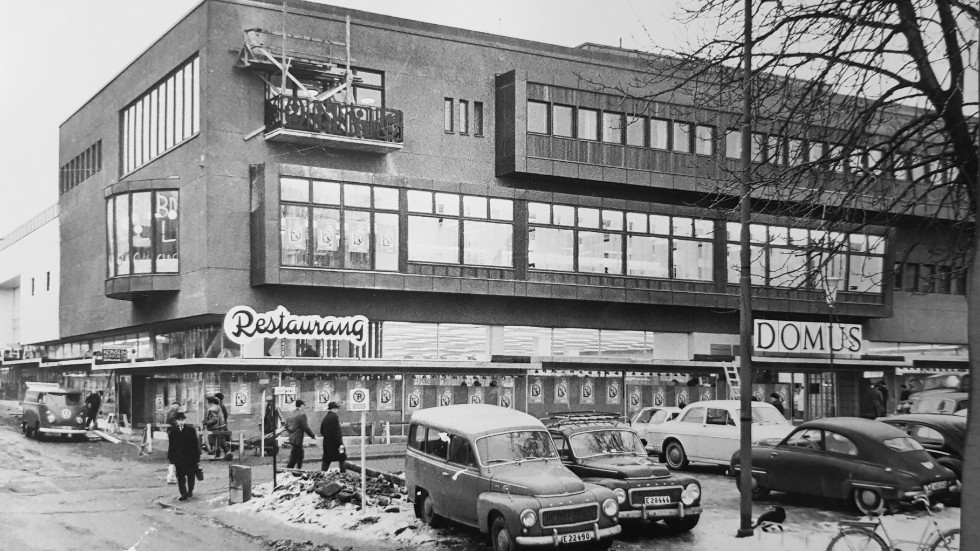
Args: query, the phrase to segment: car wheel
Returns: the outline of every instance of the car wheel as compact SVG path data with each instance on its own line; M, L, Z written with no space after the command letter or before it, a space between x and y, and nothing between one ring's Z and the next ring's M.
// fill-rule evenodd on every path
M665 524L672 530L678 532L687 532L694 528L698 523L700 519L700 514L696 515L691 515L680 518L669 518L665 519Z
M882 513L886 510L887 506L886 502L878 490L869 488L855 488L852 494L852 500L858 511L865 515L878 515Z
M35 426L32 432L34 437L37 441L43 441L45 437L43 433L39 430L39 425L35 425Z
M689 463L684 449L680 442L676 441L671 441L666 446L664 452L667 464L670 469L679 470L686 468Z
M760 477L754 473L751 478L752 482L751 495L752 499L762 499L766 497L770 494L771 490L770 488L761 483ZM740 473L737 472L735 478L736 487L741 491L741 478Z
M493 551L517 551L518 547L513 537L509 532L505 519L499 515L494 518L491 529L491 540Z
M421 503L418 507L419 517L423 522L431 527L436 528L442 525L443 518L434 512L434 504L432 498L428 493L423 491L421 495Z

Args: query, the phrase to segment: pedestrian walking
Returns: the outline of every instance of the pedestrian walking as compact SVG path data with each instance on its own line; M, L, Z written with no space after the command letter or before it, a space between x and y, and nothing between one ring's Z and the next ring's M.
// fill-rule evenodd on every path
M222 412L222 415L225 421L224 427L220 431L228 431L228 424L230 420L227 409L223 402L224 397L221 392L217 392L214 396L218 400L218 404ZM230 436L221 434L218 439L220 449L222 453L228 453L230 450Z
M104 394L103 390L93 391L85 400L86 408L85 428L94 430L98 428L97 421L98 415L101 408L102 400Z
M883 406L886 412L888 411L889 394L889 390L887 386L882 379L876 383L876 387L882 396Z
M205 414L204 425L207 430L213 432L227 430L226 422L218 400L215 396L208 396L207 399L209 405ZM222 454L221 443L222 443L219 435L212 434L209 439L209 443L212 447L212 452L215 458L220 458Z
M876 384L871 384L870 389L870 397L874 418L885 416L885 404L883 395Z
M263 420L263 435L266 440L264 444L271 455L277 455L279 450L277 435L276 434L279 428L280 424L283 420L281 414L275 404L275 396L270 396L267 398Z
M340 407L337 402L331 401L328 405L328 411L321 423L320 430L323 440L323 455L321 463L321 471L327 471L331 462L336 461L339 463L339 471L342 473L346 472L346 468L345 463L347 459L347 455L343 441L341 427L338 414Z
M304 401L297 399L295 402L295 410L288 415L285 424L291 447L290 456L287 464L287 468L302 469L303 462L305 453L303 447L305 435L315 438L314 434L309 427L306 413L304 411Z
M170 403L170 408L166 414L165 421L168 427L168 434L177 428L177 416L179 412L180 403L176 401ZM168 471L166 481L169 484L177 484L176 466L172 463L168 465Z
M175 466L178 487L180 494L179 500L184 501L194 495L195 479L200 469L201 448L197 433L193 426L186 424L186 415L182 412L178 412L175 417L176 426L169 431L168 461Z
M770 402L779 412L781 414L785 416L785 408L782 397L776 392L770 393Z

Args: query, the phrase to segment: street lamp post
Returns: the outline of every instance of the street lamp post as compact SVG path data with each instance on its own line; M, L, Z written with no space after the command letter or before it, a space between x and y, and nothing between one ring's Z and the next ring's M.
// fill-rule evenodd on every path
M837 277L824 277L824 288L825 296L828 307L829 324L828 325L829 367L832 377L837 377L834 373L834 310L836 305L837 293L843 278ZM835 384L834 403L834 413L836 416L837 393ZM843 334L841 334L841 344L843 341Z

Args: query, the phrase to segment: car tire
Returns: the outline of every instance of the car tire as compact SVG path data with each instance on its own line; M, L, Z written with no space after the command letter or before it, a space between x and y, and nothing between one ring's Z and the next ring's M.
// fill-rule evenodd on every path
M417 516L426 524L433 528L437 528L443 525L443 518L434 512L434 504L430 495L426 492L422 491L417 499Z
M698 523L700 519L700 514L696 515L691 515L680 518L669 518L665 519L666 525L672 530L676 532L687 532L693 529Z
M678 441L674 440L665 445L664 451L667 467L673 470L680 470L684 469L688 466L689 462L682 444Z
M887 503L878 490L870 488L855 488L852 493L852 501L856 509L864 515L879 515L887 510Z
M762 484L758 475L753 474L751 478L752 480L752 487L751 496L753 500L759 499L763 499L771 493L771 489L763 484ZM735 477L735 481L737 489L741 490L741 477L739 472L736 472Z
M44 435L39 429L39 425L35 425L32 432L35 439L40 442L44 440L45 439Z
M491 543L493 551L517 551L519 548L514 538L509 531L505 520L502 516L496 515L492 523L490 533L491 539Z

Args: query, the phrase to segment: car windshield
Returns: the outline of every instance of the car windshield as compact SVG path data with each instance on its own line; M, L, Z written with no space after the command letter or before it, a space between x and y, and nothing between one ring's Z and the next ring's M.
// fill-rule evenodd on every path
M572 435L569 440L574 455L579 458L584 458L602 455L608 455L633 454L643 456L648 455L642 443L634 432L625 430L597 430Z
M903 452L921 450L925 449L917 441L909 437L898 437L884 440L883 444L894 451Z
M68 393L64 394L56 393L45 393L42 399L42 403L51 408L58 408L68 406L79 406L82 402L80 393Z
M752 422L764 425L785 425L790 423L775 408L765 407L752 407ZM737 421L741 418L739 409L736 409L732 418Z
M476 441L478 452L484 464L489 465L537 459L557 458L557 453L554 448L550 434L546 431L526 430L498 434L481 438Z

